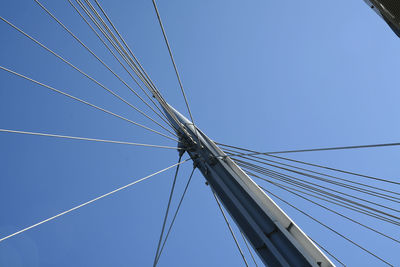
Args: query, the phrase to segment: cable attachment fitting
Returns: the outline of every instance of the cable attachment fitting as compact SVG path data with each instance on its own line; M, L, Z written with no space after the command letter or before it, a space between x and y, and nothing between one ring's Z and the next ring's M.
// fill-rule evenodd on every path
M210 154L207 160L207 163L212 166L216 165L218 162L217 158L215 156L211 155Z

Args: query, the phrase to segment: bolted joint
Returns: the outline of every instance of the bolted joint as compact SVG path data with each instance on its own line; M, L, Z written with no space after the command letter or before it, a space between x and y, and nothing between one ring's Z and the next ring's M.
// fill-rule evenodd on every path
M211 154L210 154L207 160L207 163L212 166L215 166L218 162L217 158Z
M196 147L194 143L189 139L184 136L185 135L179 134L179 139L178 146L179 150L189 151L194 152L196 149Z

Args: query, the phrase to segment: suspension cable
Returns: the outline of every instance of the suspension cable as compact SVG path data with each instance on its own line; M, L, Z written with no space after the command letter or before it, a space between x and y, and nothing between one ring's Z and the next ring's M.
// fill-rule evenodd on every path
M250 254L253 261L256 267L258 267L258 265L252 252L250 246L249 246L247 241L242 231L239 229L241 235L248 250L249 254Z
M309 178L338 186L366 194L379 198L398 203L400 203L400 198L383 193L360 187L343 183L342 182L334 181L318 176L294 170L268 163L254 159L251 159L246 157L240 156L241 157L245 159L249 160L279 169L301 175ZM400 212L399 209L395 211ZM237 160L240 161L242 160Z
M179 164L176 169L175 175L173 181L169 197L167 207L164 218L159 240L153 264L153 267L155 267L157 264L157 260L160 255L159 254L160 247L162 240L168 216L172 198L173 196L174 191L177 178L179 170ZM179 159L178 162L181 161L182 153L179 155Z
M299 192L306 195L322 200L345 208L371 217L377 219L390 223L397 226L400 226L400 223L382 216L380 215L347 203L333 198L329 196L326 196L318 192L313 192L312 190L300 187L304 190L314 193L315 194L307 193L298 189L292 188L290 188L294 191ZM269 181L266 179L261 177L254 174L250 172L246 172L250 175L256 178L258 178L265 181ZM275 177L269 176L273 179ZM315 195L319 195L323 197L320 197Z
M400 182L393 181L385 179L375 177L357 173L348 171L342 170L321 165L314 164L288 158L274 155L268 155L266 156L277 158L284 160L298 163L311 166L325 169L342 173L356 176L360 177L374 180L387 183L398 185L400 185Z
M393 194L398 195L400 195L400 193L382 188L370 185L339 177L307 169L292 165L283 163L278 161L268 159L256 156L250 156L250 158L242 156L237 156L239 157L253 161L260 162L253 159L258 159L263 161L275 163L281 165L292 168L305 171L316 174L335 179L335 180L339 180L354 184L360 185L366 187L374 189ZM235 152L232 150L228 149L223 151L231 155L231 152Z
M277 156L271 154L276 152L271 152L263 153L252 150L228 145L216 142L216 144L236 149L254 153L258 155L265 155L265 156L277 158L290 161L299 163L307 165L326 169L343 173L357 176L365 178L393 184L400 185L400 182L397 182L385 179L375 177L356 173L342 170L328 167L320 165L308 163L286 158ZM244 155L247 153L240 153L236 155ZM233 156L235 155L230 155Z
M47 47L43 44L25 32L13 24L2 17L0 15L0 19L2 20L10 26L34 42L44 49L49 52L80 73L98 85L129 106L138 112L142 115L149 119L156 124L173 135L177 137L175 133L166 128L135 106L107 87L80 69L64 58L52 50Z
M302 189L313 193L308 193L301 190L295 188L289 187L285 185L285 187L289 188L294 191L298 192L302 194L310 196L317 199L325 201L338 206L360 213L371 217L377 219L393 224L400 227L400 223L382 216L369 211L358 207L340 200L338 200L333 197L325 195L319 192L314 192L313 190L300 186L296 186ZM270 180L263 178L248 171L247 170L247 174L256 178L260 179L264 181L269 182ZM268 177L274 178L272 175ZM294 184L288 183L292 185Z
M54 216L39 222L14 233L4 237L0 239L0 242L22 233L26 231L36 227L44 223L48 222L73 211L92 203L98 200L113 194L126 188L143 181L151 177L170 169L176 166L180 166L183 163L189 160L189 159L182 161L175 164L162 170L156 172L138 180L121 187L112 191L95 198L65 211L58 214Z
M188 102L184 88L176 65L168 39L159 13L155 0L152 0L153 5L156 13L159 24L161 28L166 45L176 74L184 100L192 122L194 127L194 130L199 142L200 142L200 139L198 133L197 128L194 121Z
M153 82L150 78L145 70L142 66L139 61L121 35L107 14L101 6L99 2L96 0L95 1L95 2L105 17L119 37L127 49L129 53L139 67L142 72L153 87L157 92L158 90Z
M390 266L394 266L388 262L374 253L368 250L359 244L347 237L335 230L329 226L323 223L307 213L291 204L287 201L274 194L270 191L265 189L266 192L275 197L284 203L301 213L319 224L324 227L331 231L342 238L356 246L377 259L386 264Z
M293 188L285 186L281 184L268 180L265 180L268 182L273 185L290 193L311 203L331 212L354 223L363 227L380 235L392 240L393 241L400 244L400 240L394 238L371 227L368 226L345 215L318 203L305 197L290 190L291 188L293 191ZM260 187L261 189L265 190L265 188L261 186ZM295 191L300 191L298 190L297 190Z
M141 90L159 111L158 117L159 117L172 128L174 128L166 118L165 114L164 114L155 102L142 87L133 75L115 54L109 46L103 39L79 10L71 0L68 0L69 3L78 14L91 30L103 44L106 48L118 62L123 68L131 78L138 86ZM159 115L161 114L162 116Z
M387 216L396 219L399 217L381 211L360 203L338 195L329 192L307 184L305 183L298 182L292 179L285 178L283 174L271 172L260 172L256 170L243 165L242 167L255 171L268 176L269 177L289 184L317 194L333 200L339 203L346 203L344 207L348 208L348 206L355 208L355 211L365 214L384 221L400 226L400 222L397 220L390 219L384 216ZM250 175L264 180L266 179L264 178L257 176L250 172L246 172ZM329 190L329 188L322 187L324 188Z
M177 118L175 114L171 112L170 107L164 99L160 93L157 88L151 86L143 75L140 74L139 68L133 60L129 60L130 57L112 32L99 14L89 1L84 0L88 6L92 11L97 18L98 19L94 18L90 11L86 8L80 0L75 0L81 7L85 12L86 14L92 21L117 51L120 55L131 68L135 73L141 80L146 87L147 87L163 108L172 118L180 127L185 128L185 127ZM108 35L105 31L107 31L116 42L112 41ZM178 131L175 126L170 124L172 128ZM120 48L116 47L118 43ZM195 129L195 133L197 133L197 129ZM129 63L133 63L134 67L133 65ZM199 138L198 133L197 136ZM99 25L102 24L103 26Z
M107 39L117 51L124 60L130 67L140 79L158 101L163 108L172 118L175 122L177 124L184 128L186 127L179 121L174 113L170 112L170 108L168 104L161 95L157 89L152 87L144 77L139 73L138 68L132 60L129 60L129 56L126 51L121 51L125 49L123 48L121 44L119 49L118 45L110 38L112 38L118 43L119 43L115 36L113 37L108 36L113 34L107 25L96 10L90 3L89 1L85 1L94 14L94 16L91 13L86 7L80 0L76 0L76 1L84 11L86 14ZM167 123L177 131L179 130L170 123ZM197 133L197 129L195 129L195 133ZM107 30L110 34L106 33ZM155 106L159 109L157 105ZM162 114L165 116L167 114ZM95 16L97 17L97 19L94 17ZM131 63L133 63L134 67ZM199 138L198 133L197 136ZM96 21L99 20L100 22Z
M371 201L361 198L339 191L314 183L298 178L288 175L281 173L265 168L249 163L242 161L238 160L240 164L245 164L247 168L248 167L252 168L252 169L260 172L261 173L267 174L272 173L277 175L288 181L301 181L295 183L300 184L307 186L306 187L312 188L313 187L308 185L311 185L316 186L320 188L323 188L330 191L356 199L375 205L381 207L394 211L399 212L399 210ZM365 207L368 207L368 208L386 215L400 219L399 217L393 215L389 215L388 213L372 208L359 203L358 205Z
M311 149L291 150L283 151L263 152L258 152L246 149L242 149L240 150L245 150L251 152L253 153L248 153L240 154L245 156L256 155L277 154L290 153L308 152L319 151L342 150L349 149L370 148L381 147L396 146L400 146L400 143L387 143L385 144L377 144L367 145L347 146L338 147L320 148ZM219 143L216 144L221 145L233 148L238 148L236 147Z
M134 72L137 76L153 95L159 94L158 90L153 90L153 88L149 85L147 80L141 74L138 68L135 63L129 60L129 56L124 49L112 40L113 39L115 40L115 37L113 38L112 33L108 27L102 19L98 13L88 1L85 1L89 8L86 7L80 0L75 0L81 8L91 21L92 21L102 34L114 48L121 57ZM166 119L168 117L162 112L158 106L151 98L136 79L130 75L131 77L139 87L142 91L151 101ZM164 121L173 128L175 127L169 123L169 121L163 118ZM89 9L94 13L94 17L89 10ZM108 31L112 37L109 36Z
M107 110L90 103L81 99L64 92L43 83L37 81L33 79L16 72L6 68L0 65L0 69L4 70L17 76L32 82L36 84L46 88L63 95L75 100L92 107L104 112L121 119L152 132L174 141L179 142L179 141L164 134L152 129L148 127L133 121L119 115Z
M329 251L321 245L314 240L309 236L308 237L309 239L317 245L325 252L333 258L338 262L344 267L346 267L346 265L335 256Z
M218 199L214 191L212 191L214 197L222 214L227 225L232 236L239 251L243 259L244 263L247 267L249 266L247 262L243 252L234 233L232 228L224 212L219 200Z
M105 67L120 81L132 92L147 106L158 116L163 119L161 115L156 111L155 111L153 107L148 103L130 86L117 74L100 58L86 45L70 30L59 20L44 6L37 0L34 1L53 19L65 30L81 45L91 54Z
M128 53L125 48L121 43L107 24L99 13L94 7L88 0L84 0L84 1L91 11L94 17L92 15L93 22L97 22L96 25L100 30L101 28L103 34L109 41L119 53L125 61L137 75L148 88L150 92L154 89L148 80L144 75L141 70ZM87 7L86 10L90 13ZM103 26L98 26L101 24Z
M173 147L167 146L157 145L138 143L111 140L99 139L80 137L61 135L53 134L43 133L24 131L14 130L4 129L0 129L0 132L13 133L31 135L41 136L52 137L69 139L78 140L91 141L107 143L122 144L126 145L139 146L158 148L172 149L174 150L179 149L177 150L182 150L182 148Z
M156 260L156 266L162 254L163 250L168 238L175 221L179 211L184 198L188 188L193 176L195 169L195 167L194 167L191 173L189 178L182 195L176 210L173 218L170 225L164 240L160 250L158 256Z

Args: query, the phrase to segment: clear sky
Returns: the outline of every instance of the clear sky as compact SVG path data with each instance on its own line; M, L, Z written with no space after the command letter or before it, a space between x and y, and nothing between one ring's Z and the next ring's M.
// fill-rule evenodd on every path
M384 22L361 1L274 1L270 0L234 1L160 1L158 4L190 104L195 122L210 138L223 143L264 151L396 142L400 141L398 73L400 68L400 41ZM0 133L0 238L178 162L178 152L170 150ZM174 172L171 170L109 197L0 243L0 266L152 266ZM0 128L174 146L174 142L0 70ZM160 266L243 266L242 261L204 178L196 171L185 200L160 262ZM0 21L0 65L6 67L158 130L157 126L4 23ZM102 4L168 102L187 115L184 102L164 43L151 0L102 0ZM32 0L0 1L0 15L22 29L119 94L150 114L141 102L58 25ZM399 148L380 148L354 151L320 152L293 155L294 158L389 179L399 179ZM275 191L399 267L399 246L341 220L279 191ZM304 231L325 246L349 266L380 266L381 263L287 207L282 206ZM67 2L43 0L43 4L126 80L134 87L132 82ZM185 163L179 175L173 210L191 171L191 163ZM398 238L399 229L359 216L364 221Z

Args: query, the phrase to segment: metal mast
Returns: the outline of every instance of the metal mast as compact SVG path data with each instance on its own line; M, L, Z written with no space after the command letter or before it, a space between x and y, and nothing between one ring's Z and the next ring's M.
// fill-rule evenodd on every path
M382 17L385 22L389 25L391 29L395 32L398 37L400 37L400 2L397 0L364 0L378 15Z
M317 266L326 267L334 265L301 230L274 202L271 198L267 196L255 182L238 166L210 139L191 122L167 103L158 90L150 86L150 90L164 110L165 114L179 137L179 142L178 146L189 154L195 165L201 171L214 193L224 206L265 264L269 266ZM157 7L155 0L152 0L165 41L191 118L192 116L173 56Z
M180 138L179 147L185 149L204 176L211 188L219 198L238 226L246 236L266 266L318 266L325 267L334 265L324 254L290 218L279 207L269 196L265 194L251 178L239 167L209 138L181 114L169 105L165 107L165 101L163 106L168 118L175 128Z

